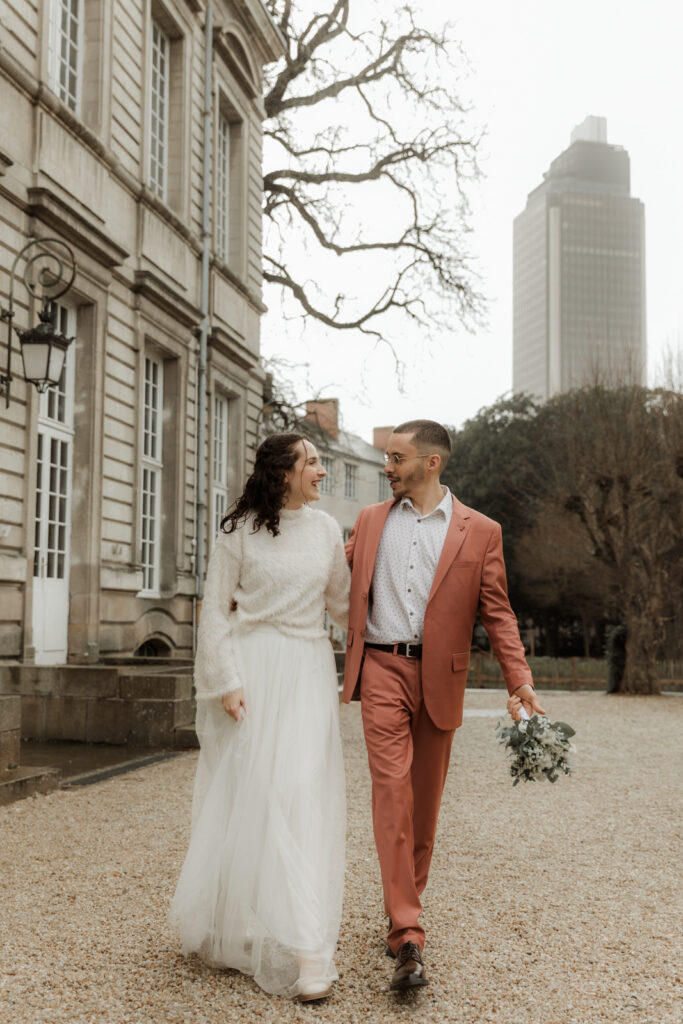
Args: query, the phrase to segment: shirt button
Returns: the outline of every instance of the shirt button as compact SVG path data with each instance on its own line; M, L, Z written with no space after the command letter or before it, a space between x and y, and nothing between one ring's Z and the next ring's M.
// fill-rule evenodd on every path
M411 591L411 588L407 588L407 590L410 594Z

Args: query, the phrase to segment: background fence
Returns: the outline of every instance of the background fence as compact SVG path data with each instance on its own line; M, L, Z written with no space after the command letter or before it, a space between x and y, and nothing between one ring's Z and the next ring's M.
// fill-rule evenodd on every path
M530 657L527 660L535 682L539 687L575 690L607 690L608 664L605 659ZM489 654L473 653L468 676L468 686L479 688L496 688L505 686L500 667L496 659ZM663 690L683 692L683 662L663 661L658 664L658 672Z

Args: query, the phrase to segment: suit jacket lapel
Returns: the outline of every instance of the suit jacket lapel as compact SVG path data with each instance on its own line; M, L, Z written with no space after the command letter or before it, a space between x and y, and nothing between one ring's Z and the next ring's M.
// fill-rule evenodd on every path
M364 579L364 589L368 589L371 582L382 532L390 511L395 504L395 500L391 499L372 510L370 523L368 524L367 545L364 557L363 567Z
M451 519L428 599L429 604L458 553L467 535L470 526L468 509L457 500L452 494L453 510Z

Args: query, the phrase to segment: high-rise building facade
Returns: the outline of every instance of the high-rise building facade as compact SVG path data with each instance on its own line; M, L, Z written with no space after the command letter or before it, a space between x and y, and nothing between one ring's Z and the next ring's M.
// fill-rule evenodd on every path
M526 208L514 221L514 311L513 390L525 391L543 400L595 379L645 381L646 364L644 206L630 194L630 159L623 147L607 144L605 118L589 117L573 131L570 146L552 162L541 184L529 194Z

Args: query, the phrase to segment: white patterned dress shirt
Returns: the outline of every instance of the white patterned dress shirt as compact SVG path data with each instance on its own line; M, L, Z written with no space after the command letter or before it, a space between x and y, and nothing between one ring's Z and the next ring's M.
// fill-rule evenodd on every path
M373 575L370 596L370 606L366 630L366 642L385 644L403 642L418 643L422 641L424 617L429 595L452 515L452 496L446 487L441 503L427 515L422 516L407 497L398 502L390 511L382 533Z

